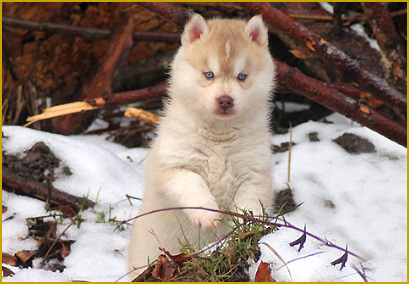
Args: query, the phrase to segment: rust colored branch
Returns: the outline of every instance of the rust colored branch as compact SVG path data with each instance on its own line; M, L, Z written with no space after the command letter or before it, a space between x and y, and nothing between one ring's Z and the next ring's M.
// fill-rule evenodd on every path
M384 67L386 76L393 85L398 86L402 86L402 89L406 89L406 74L405 70L406 66L406 57L405 59L406 49L405 44L400 36L390 13L385 3L377 2L376 3L362 2L361 4L372 28L374 34L378 42L381 49L384 53L388 61Z
M165 20L174 24L178 27L179 30L183 30L186 20L192 17L193 11L186 9L182 7L179 7L173 4L162 2L138 2L137 4L142 7L154 13L158 16Z
M33 197L42 200L59 205L68 205L78 212L83 203L85 209L95 206L95 202L79 197L73 196L67 193L58 190L49 184L37 182L20 176L16 173L8 169L3 167L2 172L2 182L3 188L7 191L22 195Z
M76 36L91 39L109 39L110 35L110 31L102 29L92 28L86 28L82 27L59 24L47 22L39 22L27 20L13 18L11 17L3 16L2 19L3 26L7 26L13 28L18 28L28 30L33 30L65 35L70 36ZM133 40L136 41L167 42L179 42L181 36L177 33L155 32L141 31L137 31L133 33Z
M406 97L395 89L391 87L381 78L364 69L360 63L352 59L343 52L317 35L283 12L273 7L268 3L249 2L241 4L252 12L263 15L264 21L278 29L288 33L296 40L304 45L328 63L341 69L350 79L358 84L365 91L370 92L373 96L386 104L396 112L400 116L406 117Z
M88 103L95 107L102 108L132 103L140 101L148 100L149 99L160 98L166 95L165 82L156 86L146 88L138 90L112 94L97 98L84 100Z
M118 73L119 68L122 66L133 44L132 38L133 24L132 18L129 15L125 14L120 17L120 20L110 39L107 51L100 65L96 66L95 70L88 75L79 87L77 92L69 99L72 101L77 101L99 97L111 93L112 84L113 80ZM46 122L46 127L49 131L62 134L75 134L80 132L90 125L97 115L96 111L91 111L79 114L70 115L54 118Z
M277 60L274 60L277 68L277 82L279 82L281 88L289 89L325 106L332 110L344 115L361 124L366 126L375 131L406 147L407 141L407 137L406 128L398 123L388 119L366 106L360 104L356 101L346 96L322 82L311 78L296 69L289 66Z

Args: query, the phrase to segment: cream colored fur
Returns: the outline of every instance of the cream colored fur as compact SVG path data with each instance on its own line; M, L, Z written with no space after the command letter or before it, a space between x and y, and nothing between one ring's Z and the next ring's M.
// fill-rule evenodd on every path
M253 17L249 22L238 20L212 20L206 21L197 13L186 25L182 38L182 44L172 64L169 92L170 98L166 108L166 115L161 121L146 165L146 188L140 214L159 209L175 207L201 207L232 211L251 210L256 215L263 213L260 203L270 208L273 196L271 179L270 144L270 135L268 130L269 108L268 100L274 85L274 66L268 50L267 30L260 16ZM196 248L212 242L227 232L227 228L218 221L223 217L218 212L198 210L174 210L148 215L135 220L128 254L129 270L143 266L155 260L161 252L157 247L162 247L174 254L179 253L181 247L179 241L184 242L186 237ZM222 108L221 96L228 96L224 103L233 103L232 107ZM238 80L238 74L245 74L245 80ZM138 269L131 274L132 278L142 271ZM206 72L209 77L211 71L214 78L206 78Z

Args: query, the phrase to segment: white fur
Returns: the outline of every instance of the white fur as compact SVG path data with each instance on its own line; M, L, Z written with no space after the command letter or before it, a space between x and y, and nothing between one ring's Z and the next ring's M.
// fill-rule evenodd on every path
M200 15L195 15L185 28L181 46L172 64L171 78L169 92L171 99L166 108L166 116L162 119L157 131L158 135L152 146L147 162L146 173L146 190L140 214L159 209L175 207L200 207L232 211L251 210L256 216L262 213L261 203L270 208L273 196L271 184L270 137L268 130L268 100L272 90L274 77L274 66L266 45L267 39L267 31L260 17L255 17L248 24L235 20L217 20L206 22ZM185 242L185 238L198 249L208 243L212 242L229 230L218 221L224 217L220 213L195 209L197 210L172 210L144 216L135 221L128 255L130 271L155 260L161 252L157 247L162 247L174 254L180 253L180 242ZM213 51L221 41L224 52L230 53L235 43L232 39L227 49L224 37L212 34L218 25L226 25L238 30L244 35L242 45L244 50L230 60L233 65L230 71L223 71L224 63ZM234 106L223 116L218 100L223 94L233 98ZM248 65L253 49L261 54L262 66L252 67ZM192 54L207 56L207 66L197 65ZM249 35L254 29L258 34L257 42L252 42ZM214 79L206 79L203 72L214 71ZM245 81L239 81L237 77L238 73L249 74ZM135 276L142 270L135 270L131 277ZM215 48L208 49L209 45Z

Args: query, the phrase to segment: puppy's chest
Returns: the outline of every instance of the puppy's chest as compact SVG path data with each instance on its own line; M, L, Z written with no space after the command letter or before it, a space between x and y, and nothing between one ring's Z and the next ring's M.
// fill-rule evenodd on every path
M193 171L200 175L204 179L213 195L218 203L228 206L231 204L239 186L246 177L246 170L243 164L245 159L240 152L235 152L232 146L212 144L208 144L206 145L202 145L197 151L195 156L190 162Z

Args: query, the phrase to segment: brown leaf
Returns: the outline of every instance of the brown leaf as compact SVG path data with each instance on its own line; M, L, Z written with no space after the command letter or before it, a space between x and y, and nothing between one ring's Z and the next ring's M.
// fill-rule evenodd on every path
M2 205L2 213L6 212L7 211L7 207L6 207Z
M3 263L13 266L17 266L17 260L16 256L12 256L12 255L6 253L2 253L2 263Z
M366 104L371 107L375 108L379 108L383 106L384 105L383 102L380 101L374 98L372 94L367 92L361 92L359 102L365 104Z
M61 252L61 256L64 258L66 258L70 253L70 248L71 242L67 241L61 241L62 248Z
M306 41L306 45L311 51L315 52L315 50L314 46L316 43L312 40L310 41Z
M370 110L366 107L362 106L359 106L359 110L364 113L366 114L370 114Z
M2 266L2 273L3 277L13 276L15 273L13 271L6 267Z
M16 253L16 255L21 261L25 263L26 262L30 259L36 254L28 251L20 251Z
M167 258L163 254L158 257L158 261L153 271L152 270L152 275L155 279L159 280L166 281L170 280L173 277L175 269L174 268Z
M273 278L271 277L271 273L269 265L270 264L262 261L261 262L258 268L255 278L255 282L275 282Z
M178 265L182 265L187 261L191 260L192 258L192 256L187 254L182 253L177 255L173 255L168 251L162 248L158 248L162 251L173 261Z

